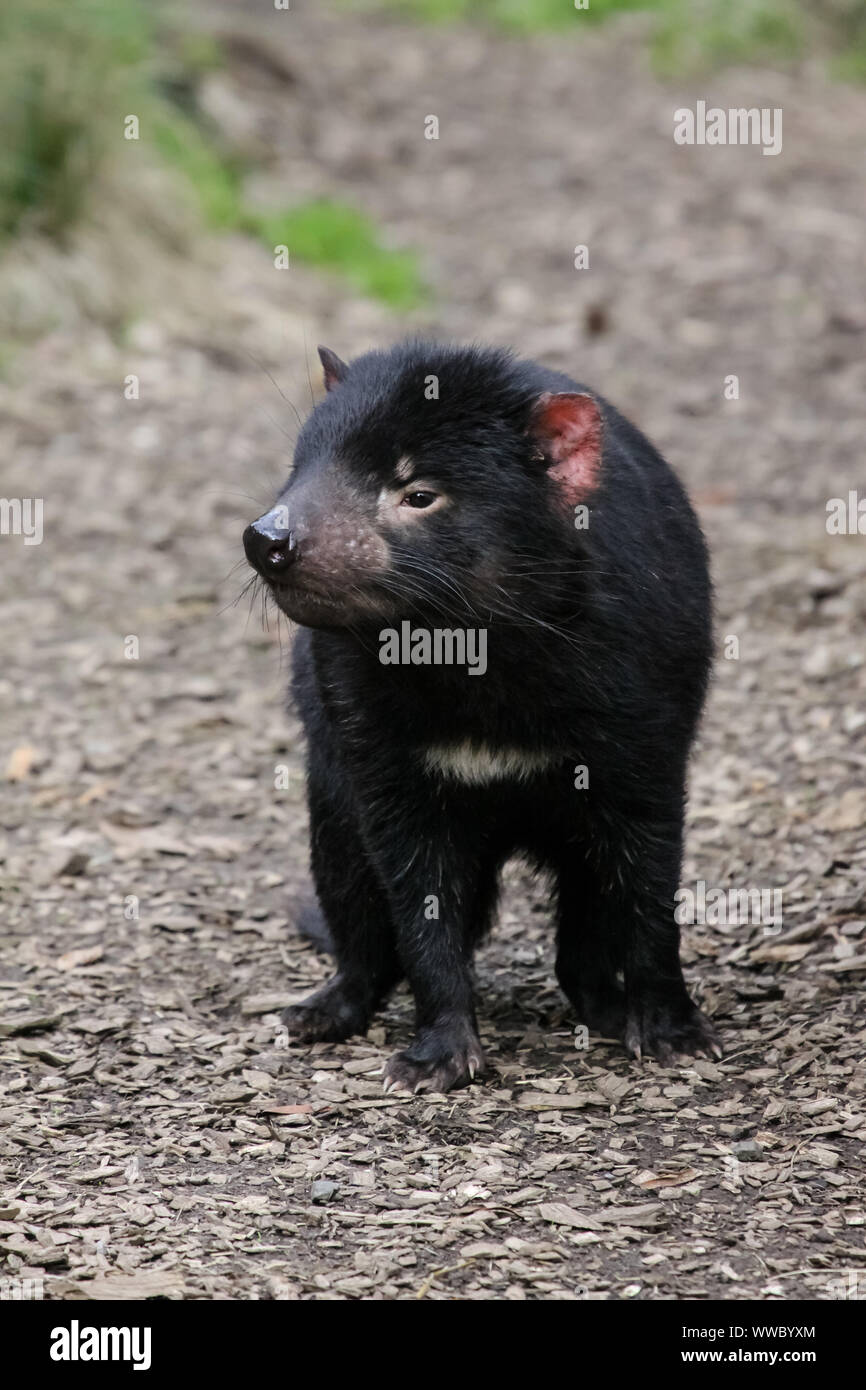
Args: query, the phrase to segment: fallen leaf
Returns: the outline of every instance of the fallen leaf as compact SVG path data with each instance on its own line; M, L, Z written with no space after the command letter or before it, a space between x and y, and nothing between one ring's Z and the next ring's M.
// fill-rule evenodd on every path
M59 1053L51 1049L45 1043L21 1037L17 1044L19 1053L23 1056L29 1056L43 1061L49 1065L63 1067L68 1066L74 1058Z
M279 1012L292 1002L290 995L283 991L282 993L266 993L249 996L241 1002L240 1011L243 1016L260 1015L275 1012Z
M48 1030L56 1027L60 1020L60 1015L53 1016L34 1014L22 1014L16 1018L0 1019L0 1037L39 1032Z
M546 1203L539 1206L538 1214L541 1219L554 1224L567 1226L577 1229L597 1231L603 1229L600 1221L593 1217L578 1211L563 1203Z
M611 1101L599 1092L552 1093L530 1091L521 1093L516 1101L519 1108L538 1110L561 1110L582 1109L589 1105L609 1107Z
M803 959L813 948L816 943L811 941L800 944L786 944L780 943L761 946L751 953L749 957L750 963L775 962L795 962Z
M138 827L121 826L110 821L102 821L99 830L120 850L123 857L132 858L139 854L147 852L181 856L190 856L193 851L192 846L181 837L181 827L166 823L162 825Z
M74 949L61 955L55 962L56 968L63 971L71 970L82 965L92 964L102 958L105 948L99 944L93 946Z
M24 780L38 763L40 758L38 750L30 745L22 745L15 749L10 756L6 765L5 776L8 781L17 781Z
M840 832L858 829L866 825L866 791L859 788L852 788L842 794L838 801L827 806L815 817L815 823L819 828L830 831Z
M255 1069L243 1069L242 1074L245 1081L256 1090L264 1090L271 1089L275 1083L275 1078L268 1073Z
M246 848L242 842L226 836L202 835L197 835L192 837L191 843L195 849L204 851L220 861L230 861L238 857Z
M604 1222L610 1224L632 1226L654 1226L660 1223L664 1210L662 1203L654 1203L631 1207L627 1206L606 1208L599 1213L600 1219Z
M180 1298L183 1293L183 1275L176 1270L149 1270L129 1275L113 1274L97 1277L91 1280L62 1280L62 1289L52 1286L61 1297L71 1300L141 1301L153 1298Z
M269 1104L259 1107L260 1112L266 1114L284 1115L297 1114L311 1114L313 1107L308 1104L282 1105L275 1105Z
M859 971L866 970L866 955L860 955L832 961L821 965L820 969L824 971L837 972Z
M690 1182L701 1175L698 1170L688 1167L676 1173L658 1175L649 1170L640 1174L633 1180L635 1184L647 1190L662 1188L673 1187Z

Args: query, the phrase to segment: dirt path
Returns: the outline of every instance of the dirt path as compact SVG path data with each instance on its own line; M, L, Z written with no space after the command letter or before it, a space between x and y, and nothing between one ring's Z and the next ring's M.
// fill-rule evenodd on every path
M273 154L261 197L340 196L368 210L398 243L420 248L435 305L408 323L305 270L274 271L264 251L237 241L202 273L209 303L182 328L155 304L119 350L95 330L59 331L14 365L0 392L4 493L45 498L44 544L4 536L0 752L13 777L0 784L4 852L0 982L0 1246L7 1274L43 1276L48 1297L413 1298L827 1298L866 1286L863 1170L865 1026L857 992L866 968L865 537L827 535L825 501L862 485L866 398L861 166L866 96L811 74L729 73L703 88L662 88L645 71L629 34L602 30L577 47L555 38L521 41L291 10L259 30L291 74L280 79L247 44L220 81ZM401 993L366 1039L304 1051L282 1049L276 1010L328 972L291 926L305 871L302 764L295 722L282 712L286 654L236 597L240 531L284 471L295 417L266 377L270 371L302 412L309 404L304 348L325 340L344 356L414 325L513 345L596 384L651 434L696 494L714 554L719 620L719 668L694 770L686 884L783 891L783 927L700 925L685 930L686 972L727 1043L724 1062L638 1067L613 1045L576 1048L572 1020L554 984L543 892L515 871L500 924L479 962L482 1034L496 1073L484 1085L450 1097L382 1098L378 1068L410 1032L410 1003ZM718 105L783 107L784 150L676 148L673 109L707 97ZM572 269L574 244L589 246L590 270ZM140 400L123 399L126 374L140 377ZM422 138L429 113L440 116L439 142ZM740 400L724 400L727 375L739 376ZM739 660L724 659L726 636L739 639ZM223 13L257 36L237 5Z

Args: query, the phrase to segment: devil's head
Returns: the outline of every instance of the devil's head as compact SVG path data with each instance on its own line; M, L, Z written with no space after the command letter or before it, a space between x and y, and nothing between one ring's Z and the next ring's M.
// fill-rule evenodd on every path
M575 508L592 503L601 481L601 412L596 400L584 393L543 391L537 369L500 351L412 342L384 352L370 352L347 365L325 348L319 348L327 394L305 422L297 442L292 473L274 506L246 529L243 540L248 561L265 580L278 606L294 621L315 628L353 628L415 614L466 622L515 610L541 571L549 575L548 596L556 589L557 574L575 573Z

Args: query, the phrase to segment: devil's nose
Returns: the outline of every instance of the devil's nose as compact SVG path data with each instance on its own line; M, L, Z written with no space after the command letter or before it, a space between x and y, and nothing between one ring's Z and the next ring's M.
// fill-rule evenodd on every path
M293 532L277 522L274 512L269 512L249 525L243 533L243 544L248 561L259 573L266 577L283 573L291 567L297 557L298 551L297 541Z

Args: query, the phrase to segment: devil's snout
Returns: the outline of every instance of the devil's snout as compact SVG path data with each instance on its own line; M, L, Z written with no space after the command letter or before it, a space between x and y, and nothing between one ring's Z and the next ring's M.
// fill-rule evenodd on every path
M294 532L284 524L286 508L282 506L271 510L249 525L243 533L243 542L246 556L251 566L265 578L275 579L285 573L296 561L298 554L298 543Z

